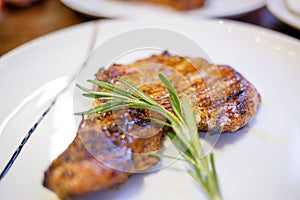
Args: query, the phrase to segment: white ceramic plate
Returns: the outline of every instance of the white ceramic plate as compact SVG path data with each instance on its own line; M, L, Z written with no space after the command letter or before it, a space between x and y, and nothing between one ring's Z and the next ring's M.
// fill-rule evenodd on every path
M244 75L256 86L262 97L262 104L256 118L246 127L236 133L222 135L214 151L217 171L224 200L237 200L270 199L274 200L289 199L300 199L299 187L300 183L300 127L299 123L300 101L299 79L300 69L300 45L299 41L283 35L253 26L230 21L173 19L159 22L131 21L100 21L99 31L97 43L100 44L120 32L147 27L158 27L174 30L191 38L205 49L209 56L217 63L231 65ZM26 44L3 56L0 60L1 109L0 118L2 122L0 140L0 169L2 169L21 140L27 132L35 123L51 102L54 92L60 89L66 83L66 79L75 73L86 56L93 29L92 23L86 23L81 25L59 31ZM0 183L0 199L58 199L55 195L42 186L43 173L50 163L74 138L78 124L74 123L72 100L72 87L62 94L50 111L39 125L8 174ZM193 181L185 171L183 163L178 161L169 167L154 173L134 175L118 190L103 191L80 199L205 199L202 191Z
M284 0L272 0L267 3L267 7L271 13L281 21L286 24L291 26L299 30L300 30L300 16L297 15L290 11L285 4Z
M183 14L191 16L200 17L222 17L238 15L246 13L259 8L265 4L265 0L208 0L206 5L204 7L190 11L184 13L176 11L166 6L160 6L153 4L138 2L128 2L120 0L84 0L86 1L78 0L61 0L64 4L73 9L82 13L98 17L112 17L133 18L137 19L142 18L158 18L161 16L176 14Z

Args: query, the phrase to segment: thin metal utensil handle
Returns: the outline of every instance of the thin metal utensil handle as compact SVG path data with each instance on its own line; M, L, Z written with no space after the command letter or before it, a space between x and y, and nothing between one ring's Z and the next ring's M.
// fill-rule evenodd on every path
M68 89L75 79L76 79L77 75L82 68L86 65L88 61L89 56L83 63L78 71L71 78L69 82L55 97L48 108L44 111L38 120L27 133L19 145L16 149L8 162L2 171L0 175L0 181L2 180L11 168L14 163L21 152L21 151L27 142L38 126L49 112L54 105L59 96L67 89ZM96 42L98 33L99 26L99 22L94 20L93 24L93 28L91 38L88 49L88 52L87 54L88 56L95 47Z

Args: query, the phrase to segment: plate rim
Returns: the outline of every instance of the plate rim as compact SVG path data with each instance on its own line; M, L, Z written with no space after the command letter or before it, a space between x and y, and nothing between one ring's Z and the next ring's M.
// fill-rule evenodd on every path
M21 52L26 49L43 42L47 40L52 37L57 37L65 32L72 31L72 30L81 29L82 27L89 26L94 22L101 23L127 22L134 23L134 22L149 21L146 19L134 19L136 20L128 19L97 19L86 22L69 26L46 34L33 39L16 47L12 49L0 56L0 63L12 56ZM271 35L278 38L284 39L288 41L293 42L297 45L300 45L300 40L292 36L264 27L255 24L251 24L246 22L237 21L230 19L196 19L193 17L188 16L183 19L189 19L189 23L209 23L213 24L213 23L233 24L241 28L248 28L252 30L259 30L266 34ZM170 18L165 21L172 19ZM164 20L161 21L164 22ZM183 18L178 18L181 19Z

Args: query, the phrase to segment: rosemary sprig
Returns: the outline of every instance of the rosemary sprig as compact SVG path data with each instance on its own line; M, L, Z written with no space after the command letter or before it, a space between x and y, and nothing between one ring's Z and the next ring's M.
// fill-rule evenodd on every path
M179 152L182 156L190 165L188 172L203 189L207 195L212 200L222 200L217 175L216 173L213 154L211 153L205 157L203 154L198 133L197 123L195 118L195 114L187 97L188 96L182 95L181 102L175 89L168 79L161 73L158 76L169 92L170 99L170 103L175 114L169 111L148 96L141 90L132 83L121 77L119 77L119 82L123 85L125 89L105 82L93 80L89 80L87 81L97 85L101 88L105 89L110 92L96 91L89 90L77 84L78 87L87 93L82 95L87 97L96 98L101 100L105 100L105 103L96 106L88 111L77 113L75 114L82 114L103 113L114 110L125 108L130 108L150 110L159 114L167 119L167 123L154 118L154 122L163 124L172 128L174 132L168 132L168 135ZM163 156L165 155L155 154L153 152L153 156Z

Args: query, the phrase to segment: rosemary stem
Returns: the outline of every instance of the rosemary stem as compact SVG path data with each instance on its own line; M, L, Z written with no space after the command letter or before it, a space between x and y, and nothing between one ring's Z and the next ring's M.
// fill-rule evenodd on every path
M168 90L170 98L170 102L173 112L168 110L147 95L133 84L123 78L119 78L120 83L124 86L126 90L108 83L92 80L89 81L111 92L92 91L81 86L77 85L80 89L88 93L83 96L96 98L100 100L105 100L106 103L101 104L85 112L81 112L80 114L104 113L112 110L128 108L150 110L155 112L167 120L167 123L156 118L154 121L161 124L169 126L174 130L168 133L168 135L179 152L190 165L191 169L188 169L188 172L201 187L208 197L212 200L220 200L222 199L214 162L214 157L212 153L203 158L203 151L198 134L197 123L195 119L195 114L188 99L185 95L182 95L181 102L174 87L163 74L159 74L159 78ZM152 156L163 157L173 158L170 156L160 156L153 152Z

